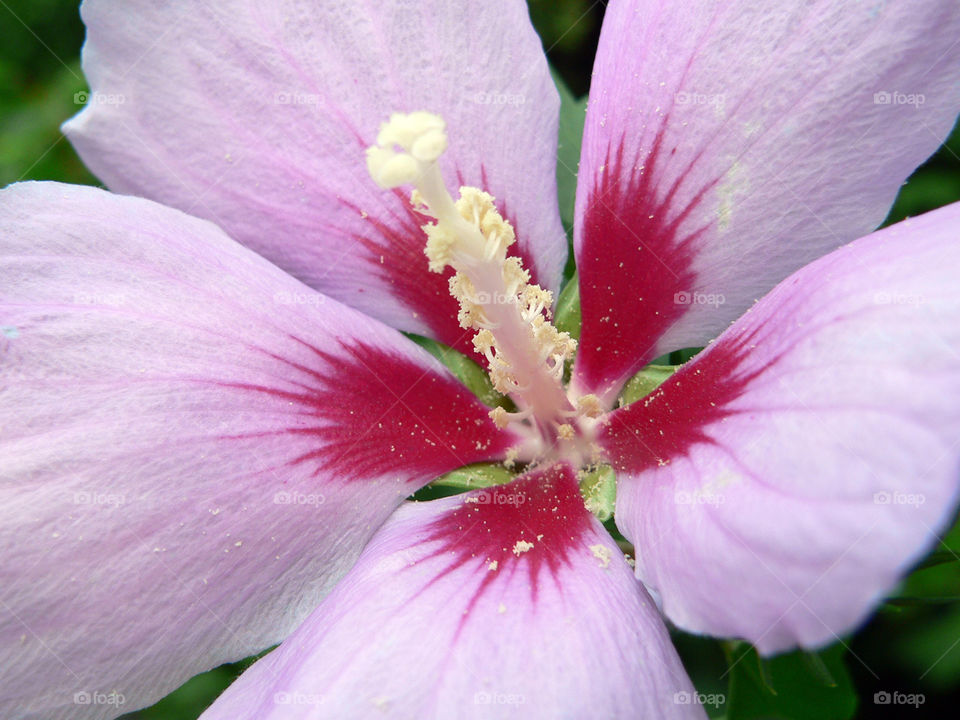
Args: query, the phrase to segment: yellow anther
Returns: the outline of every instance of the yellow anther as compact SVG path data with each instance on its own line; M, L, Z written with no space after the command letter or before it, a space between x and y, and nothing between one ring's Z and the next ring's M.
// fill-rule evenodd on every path
M588 394L577 398L577 409L579 414L591 418L596 418L600 416L604 413L604 408L596 395L592 394Z
M482 329L477 333L473 339L473 345L478 352L485 355L494 347L496 341L492 333L489 329Z
M543 289L537 285L529 285L524 289L523 298L527 311L537 315L544 311L549 315L553 300L553 296L551 292Z
M490 210L495 210L494 203L494 199L489 193L474 187L468 186L464 186L459 189L460 196L456 204L458 210L463 218L469 222L478 224L486 212Z
M439 224L427 224L422 227L427 237L427 241L424 252L429 262L429 270L433 272L443 272L446 266L451 263L452 251L457 239L455 234L447 226Z
M497 427L501 429L506 428L509 422L509 413L502 407L499 406L489 411L489 415Z
M502 394L506 394L512 392L515 388L517 383L510 371L510 367L499 356L494 356L489 367L489 374L491 382L496 390Z
M462 301L468 301L472 302L476 294L475 288L467 275L462 272L457 272L450 278L448 282L451 295L456 299Z
M495 210L486 213L483 218L480 226L481 230L488 239L495 237L504 250L515 242L515 234L511 225Z
M516 257L511 257L505 259L503 270L503 276L507 286L517 288L529 282L530 278L529 272L522 267L522 261Z
M461 306L458 315L458 321L461 328L468 329L480 327L489 324L488 320L483 312L482 307L468 301L461 301Z
M506 248L515 242L515 234L512 227L497 210L494 203L495 199L490 194L476 188L467 186L460 188L460 198L455 205L463 218L479 228L487 243L487 257L491 257L504 252Z

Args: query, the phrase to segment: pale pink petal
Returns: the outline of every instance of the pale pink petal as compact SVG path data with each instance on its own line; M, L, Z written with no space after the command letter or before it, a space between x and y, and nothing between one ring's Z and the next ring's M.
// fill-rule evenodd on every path
M0 716L6 718L106 718L151 703L199 671L248 655L285 638L349 568L371 535L406 495L439 474L466 463L502 456L511 439L496 430L481 404L431 359L396 332L309 289L226 236L213 225L145 200L111 195L103 190L45 183L15 185L0 194L0 553ZM79 700L114 691L125 697L123 705Z
M927 551L954 511L960 475L960 290L955 277L960 262L959 203L876 233L830 254L787 279L709 347L650 396L614 413L602 439L620 473L616 513L619 528L637 545L637 574L661 600L665 614L686 630L746 638L767 654L797 645L809 647L825 644L856 627L913 563Z
M494 195L519 234L518 251L543 285L555 289L567 252L557 206L555 172L559 101L539 42L522 0L479 3L468 0L368 3L321 0L178 2L88 0L81 9L88 33L82 63L92 91L87 107L63 128L87 164L114 191L147 196L216 222L231 235L316 289L401 329L434 336L458 347L468 347L445 277L427 272L421 218L410 211L407 192L385 193L368 178L364 153L391 112L425 110L441 114L447 121L450 147L440 164L452 192L464 184L482 187Z
M883 220L902 182L946 138L960 109L960 4L935 0L889 0L881 2L750 0L614 0L607 11L590 94L577 199L576 242L583 316L582 342L576 371L580 385L612 398L621 382L659 354L684 347L704 345L785 276L819 256L874 229Z
M584 508L572 470L563 465L533 472L511 484L473 494L402 507L373 540L352 571L308 620L279 648L250 668L203 716L205 720L338 718L530 718L705 718L701 705L690 701L692 689L653 602L636 581L614 541Z

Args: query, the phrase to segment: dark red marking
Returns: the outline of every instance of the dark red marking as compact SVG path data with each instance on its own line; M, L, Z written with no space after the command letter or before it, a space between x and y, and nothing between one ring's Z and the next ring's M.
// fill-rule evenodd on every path
M306 365L277 357L291 368L293 390L253 385L232 385L293 402L300 421L270 434L300 435L315 439L316 448L290 461L291 465L309 463L315 466L315 475L323 472L349 481L391 476L420 485L466 464L503 459L514 438L496 427L488 416L488 409L451 375L426 369L410 359L388 350L360 342L342 343L339 352L326 352L309 345L317 361Z
M748 370L742 366L757 333L755 329L745 335L726 335L679 370L650 395L612 413L598 440L617 471L637 473L669 462L688 453L695 444L714 442L705 432L706 427L736 413L729 405L743 394L748 385L771 364L761 364Z
M357 236L357 241L368 250L368 260L391 289L392 294L407 308L430 327L435 338L477 361L485 363L483 357L472 346L473 331L461 328L457 319L459 308L457 301L450 295L448 282L454 271L449 268L443 273L430 272L424 251L426 238L421 226L430 219L415 212L409 202L409 192L396 188L393 192L404 209L401 215L392 217L389 221L371 214L367 217L375 231L369 237ZM535 265L523 245L515 217L511 216L503 199L497 198L497 207L517 232L518 241L508 249L508 255L519 257L531 274L532 282L536 282ZM482 170L481 190L486 182L486 171ZM458 172L460 185L466 184ZM359 213L359 207L350 206Z
M701 200L706 188L678 213L672 206L684 175L658 198L658 168L665 150L662 132L645 158L625 158L622 140L612 156L609 147L604 170L596 174L579 230L581 239L577 258L582 316L582 330L575 372L584 386L604 396L613 392L652 359L657 341L691 306L676 302L677 294L694 290L696 277L692 269L696 242L706 228L681 237L679 227Z
M573 469L567 464L556 464L544 469L533 471L508 484L493 487L463 496L465 502L435 521L429 531L428 540L442 543L430 557L447 558L449 563L433 582L461 567L469 567L482 576L468 608L472 608L489 586L498 579L511 577L516 573L527 573L532 597L535 601L542 573L549 573L557 583L560 570L570 563L569 556L572 550L583 545L584 537L590 532L592 519L583 502ZM518 541L530 542L534 547L518 554L513 551ZM489 568L491 562L497 562L495 571Z

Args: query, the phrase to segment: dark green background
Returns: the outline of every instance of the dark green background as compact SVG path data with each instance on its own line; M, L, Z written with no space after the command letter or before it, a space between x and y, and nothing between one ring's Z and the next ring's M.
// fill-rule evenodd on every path
M941 718L955 715L953 697L960 686L960 606L953 600L960 595L960 563L945 548L960 548L960 532L955 528L933 559L948 561L914 573L895 594L905 599L884 606L866 627L849 640L813 657L793 654L762 664L746 646L679 635L675 638L688 668L702 693L725 693L728 701L717 710L729 720L771 718L830 720L844 718ZM75 0L0 0L0 186L21 180L48 179L79 183L96 183L59 132L59 124L80 109L73 94L86 88L78 58L84 35ZM553 64L576 95L586 94L604 5L580 0L530 0L532 15ZM890 222L960 200L960 133L955 132L946 145L908 181L891 213ZM197 716L246 663L219 668L196 678L157 705L126 717L148 720L188 720ZM922 708L877 706L873 701L875 691L924 692L927 701Z

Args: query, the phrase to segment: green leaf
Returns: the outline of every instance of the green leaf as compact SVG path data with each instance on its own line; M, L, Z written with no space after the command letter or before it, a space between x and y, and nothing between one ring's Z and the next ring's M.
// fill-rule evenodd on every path
M513 479L515 475L500 464L479 463L462 467L439 478L430 485L450 487L465 490L488 487L506 483Z
M479 364L455 350L432 339L416 335L410 334L410 338L437 358L472 392L483 402L490 407L502 406L509 410L514 409L511 401L494 389L487 373Z
M912 607L930 605L939 605L960 603L960 596L930 597L919 597L901 596L897 597L886 598L885 603L896 607Z
M960 550L956 551L952 550L938 551L933 552L917 566L916 570L920 570L929 568L944 564L960 562Z
M761 658L751 646L741 644L734 649L728 649L730 665L726 720L850 720L857 709L857 697L843 659L845 648L841 645L834 645L819 653L794 652L769 659Z
M587 96L577 99L557 72L551 68L552 75L557 88L561 102L559 121L557 164L558 197L561 218L569 237L573 225L575 197L579 162L587 102Z
M676 372L677 366L662 365L649 365L627 382L621 395L622 406L628 405L648 395Z

